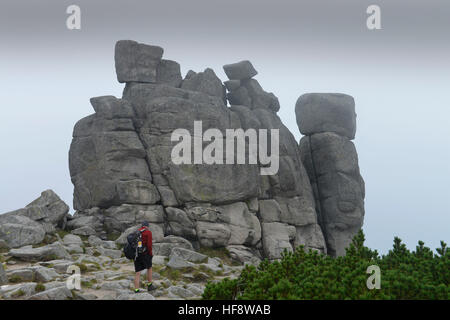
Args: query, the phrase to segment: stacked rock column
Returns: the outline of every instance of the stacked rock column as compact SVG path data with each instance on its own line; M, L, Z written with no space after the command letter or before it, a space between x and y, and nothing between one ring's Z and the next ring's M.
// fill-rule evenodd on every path
M297 123L301 132L304 136L300 141L300 154L311 181L316 202L316 209L318 213L319 223L323 231L327 245L328 253L333 256L342 256L354 237L362 226L364 215L364 182L360 174L356 149L352 141L355 137L356 125L355 103L352 97L344 94L324 93L312 93L303 95L297 100L296 110Z

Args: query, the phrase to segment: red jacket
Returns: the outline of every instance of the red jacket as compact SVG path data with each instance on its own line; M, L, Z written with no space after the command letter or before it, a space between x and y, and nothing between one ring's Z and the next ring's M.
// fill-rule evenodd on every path
M152 256L152 232L146 227L142 227L138 230L141 231L142 231L142 235L143 245L147 247L147 253Z

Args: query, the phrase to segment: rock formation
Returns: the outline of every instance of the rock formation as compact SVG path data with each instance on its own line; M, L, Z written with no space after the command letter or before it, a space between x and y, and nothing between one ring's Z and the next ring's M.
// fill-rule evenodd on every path
M40 197L32 202L24 208L6 213L0 215L0 241L3 240L8 248L16 248L28 245L34 245L39 244L43 241L46 234L54 234L57 228L64 229L69 208L52 190L47 190L42 193Z
M364 182L359 171L357 152L354 145L351 141L355 136L356 128L356 119L354 99L348 95L340 94L322 94L313 93L302 95L296 103L296 110L297 122L301 133L305 135L300 142L300 152L314 191L316 202L316 208L321 226L325 237L329 254L338 256L345 254L345 249L349 244L354 236L362 226L364 214Z
M355 134L354 104L349 96L319 95L308 95L301 97L296 109L301 131L307 135L299 147L294 137L277 116L280 105L275 94L264 91L254 76L258 73L248 60L226 65L224 69L229 79L223 84L211 68L200 72L189 71L183 80L178 62L162 59L164 49L127 40L117 42L115 50L115 62L118 81L126 83L122 98L103 96L90 99L95 113L78 121L75 126L69 154L70 173L74 187L74 207L77 211L66 224L76 234L105 236L124 233L144 219L150 221L156 244L173 235L189 240L193 247L225 247L250 259L266 257L270 259L278 259L284 249L290 250L299 245L335 255L343 253L348 239L362 226L363 208L363 192L358 191L362 182L355 159L356 153L350 140ZM174 164L171 159L171 151L178 141L171 141L171 134L176 129L186 129L192 136L194 132L194 121L202 121L203 132L214 127L225 135L226 129L279 129L279 171L274 175L260 175L260 168L264 166L258 157L258 164ZM312 164L337 176L330 181L317 182ZM347 148L333 149L339 143ZM325 245L324 229L327 241Z

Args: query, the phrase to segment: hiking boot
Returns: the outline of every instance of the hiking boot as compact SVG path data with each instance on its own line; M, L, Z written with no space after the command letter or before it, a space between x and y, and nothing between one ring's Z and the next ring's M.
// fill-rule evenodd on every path
M147 286L147 290L150 291L157 289L153 286L153 283L148 283Z

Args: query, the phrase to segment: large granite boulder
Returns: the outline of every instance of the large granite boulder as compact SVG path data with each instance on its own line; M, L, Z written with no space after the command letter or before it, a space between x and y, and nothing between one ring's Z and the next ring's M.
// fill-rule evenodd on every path
M25 216L8 214L0 215L0 239L4 240L9 248L16 248L21 247L27 245L39 244L43 241L46 233L42 225Z
M251 63L250 61L246 60L235 63L224 65L223 67L225 72L227 76L230 80L240 80L249 79L253 77L258 73Z
M225 87L221 80L217 76L213 70L208 68L202 72L196 73L193 71L189 71L182 83L181 88L183 89L201 92L212 96L216 96L222 99L226 104L225 96L226 92Z
M117 78L120 83L132 81L141 82L156 82L157 78L157 70L163 54L163 50L161 47L137 43L137 42L129 40L121 40L116 43L115 50L115 62Z
M136 204L154 204L160 200L159 194L156 188L152 183L152 178L146 160L146 153L144 147L135 130L132 118L134 113L131 107L127 101L108 96L90 99L96 113L80 120L74 127L73 139L69 153L69 167L72 181L75 185L74 194L74 209L78 210L94 207L108 208L108 207L125 203Z
M299 97L296 103L296 112L297 122L301 133L305 135L310 135L315 133L328 132L333 132L350 139L354 139L356 130L356 122L355 103L354 98L346 94L334 93L308 93Z
M4 241L9 248L17 248L22 246L39 244L43 241L46 234L53 234L56 230L65 228L69 207L51 190L47 190L42 192L40 197L33 201L24 208L6 213L0 215L0 240Z
M70 256L62 244L58 242L53 243L45 246L34 248L30 245L15 249L10 249L9 254L10 256L26 261L42 261L58 259L70 259Z
M69 208L52 190L47 190L41 193L41 196L29 204L24 208L6 213L0 215L0 239L6 242L9 247L14 248L26 245L41 243L46 233L51 234L55 232L57 228L64 229L67 219Z

